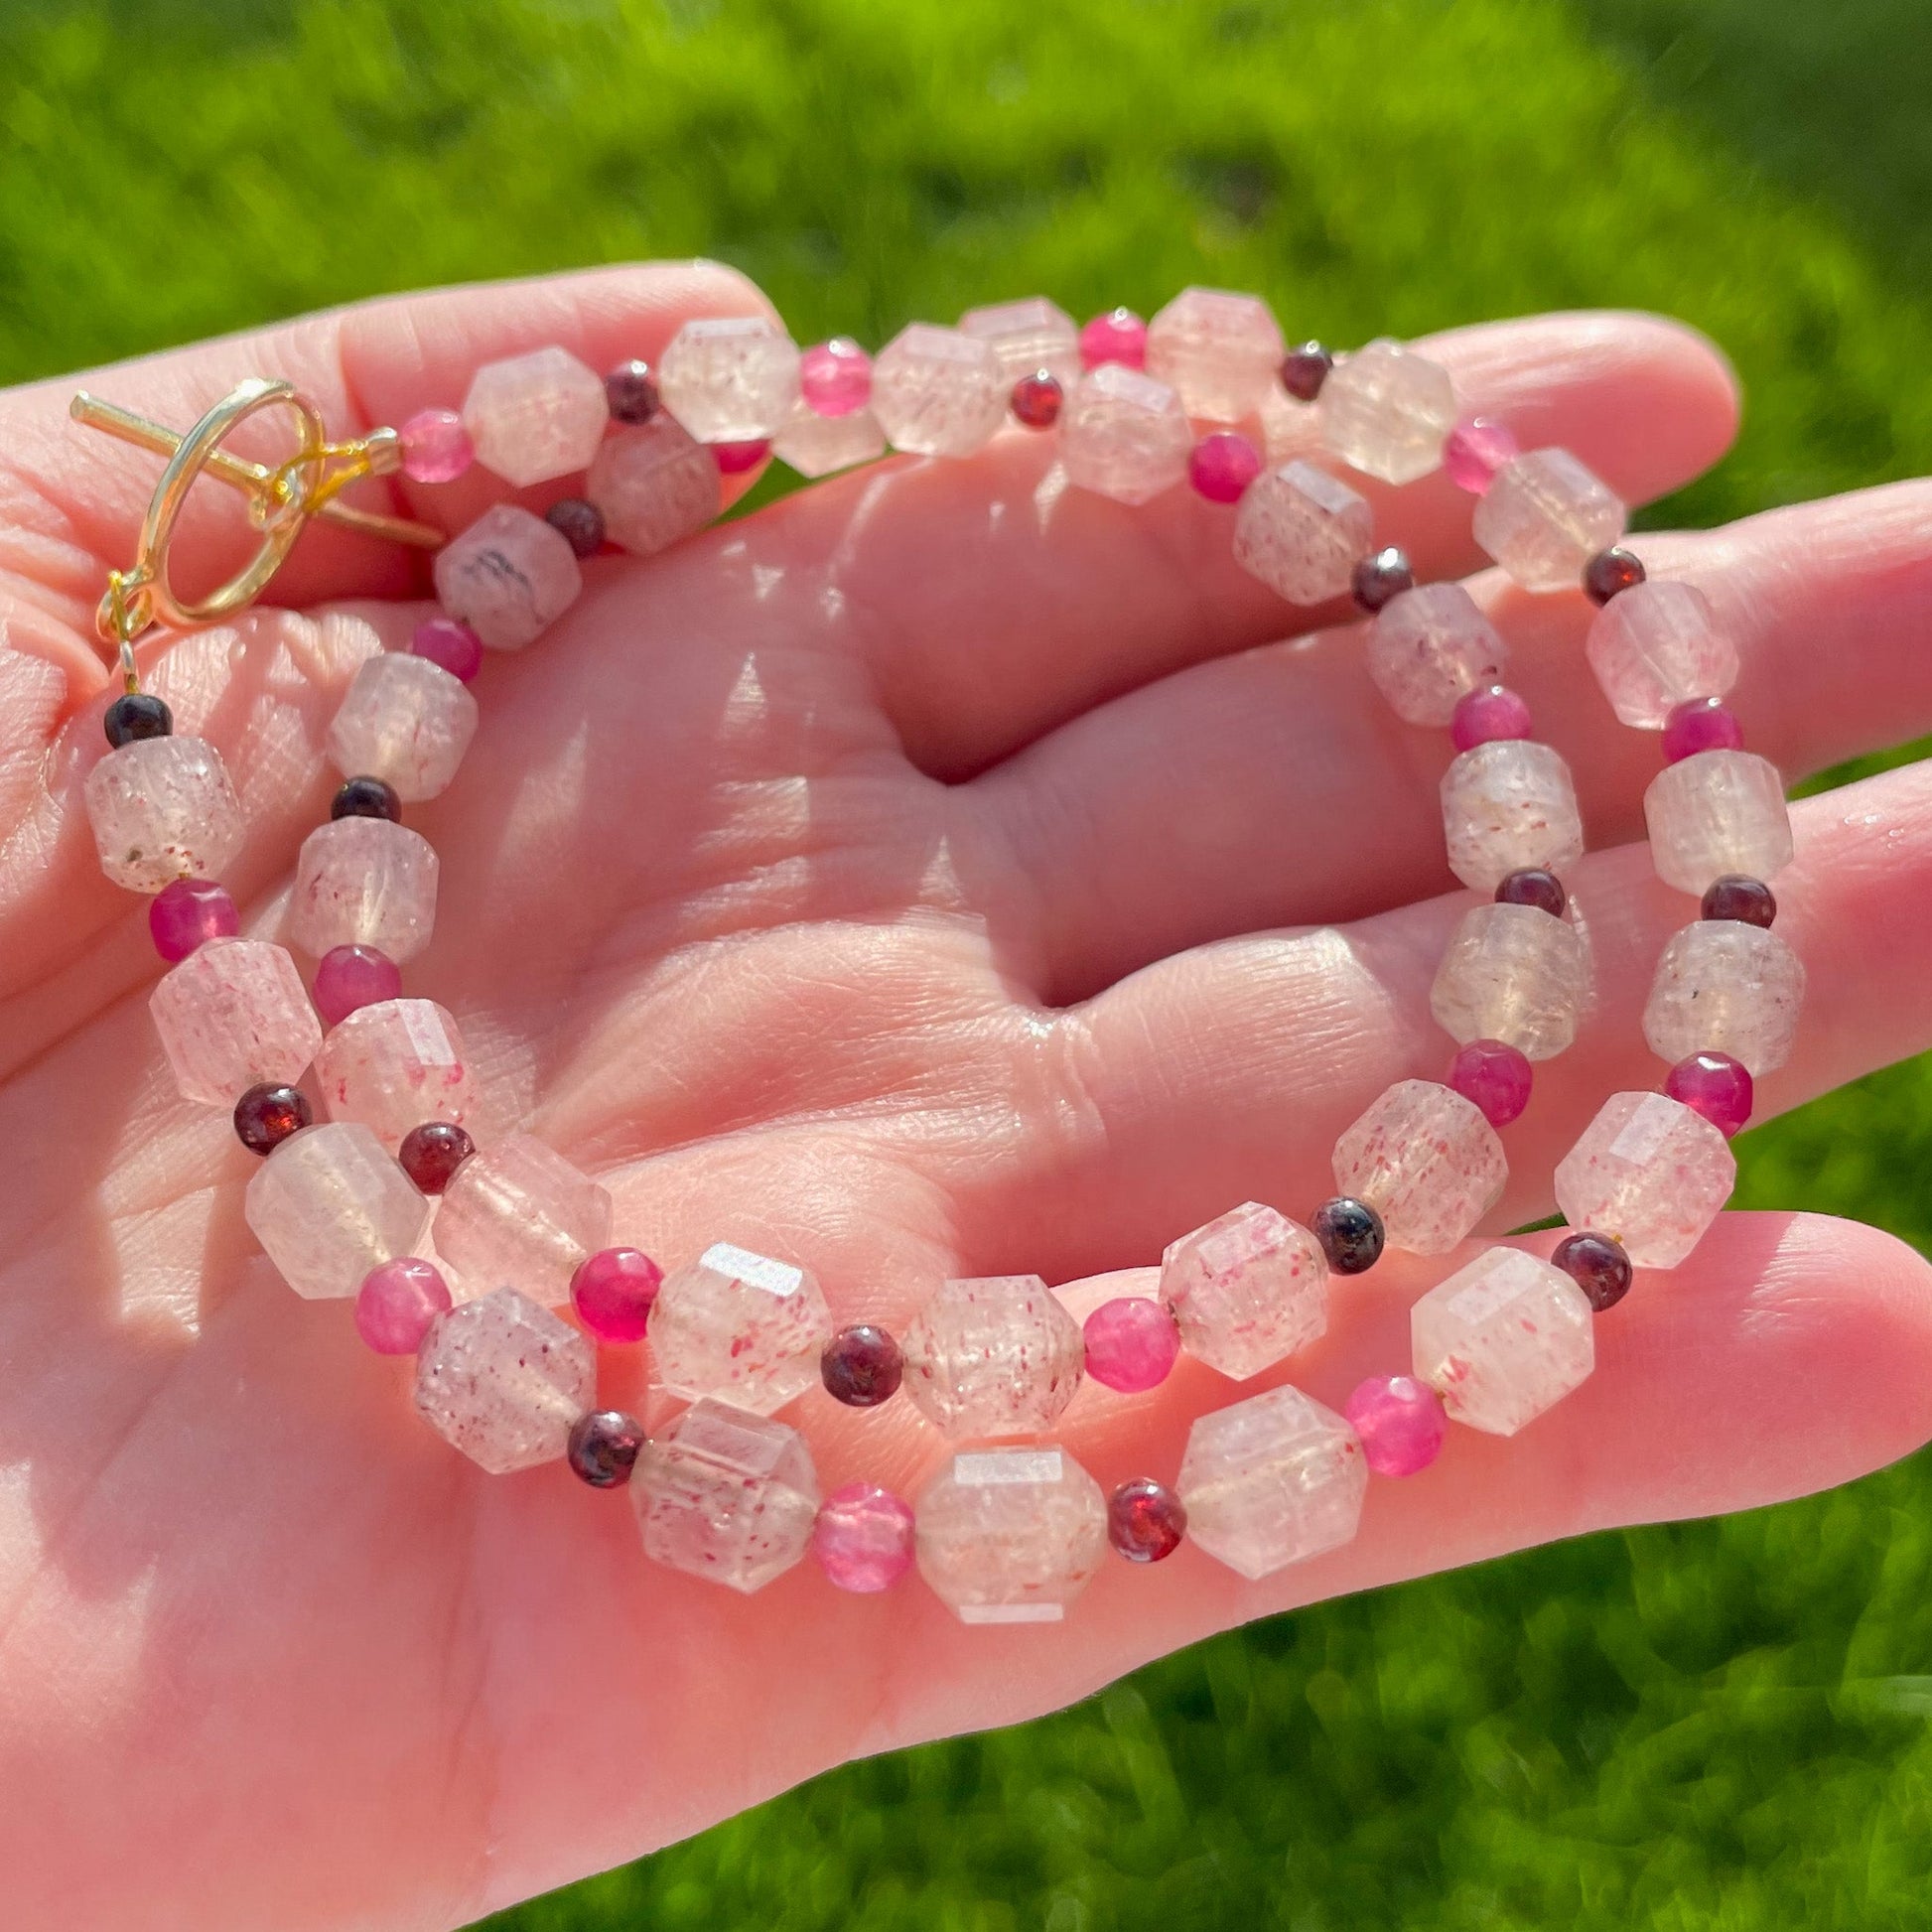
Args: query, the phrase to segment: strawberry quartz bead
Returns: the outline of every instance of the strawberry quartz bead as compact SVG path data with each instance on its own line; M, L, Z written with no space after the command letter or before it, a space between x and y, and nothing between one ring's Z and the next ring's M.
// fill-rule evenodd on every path
M1467 752L1483 744L1501 740L1525 740L1532 735L1532 718L1526 702L1507 686L1495 685L1468 692L1457 703L1451 721L1451 738L1457 752Z
M857 1593L875 1593L888 1588L906 1573L913 1561L915 1520L911 1508L897 1496L875 1484L857 1480L834 1491L819 1508L812 1530L812 1550L829 1581L842 1589Z
M1715 1125L1729 1139L1748 1122L1754 1102L1752 1075L1740 1061L1723 1052L1703 1051L1680 1060L1671 1069L1665 1081L1665 1092Z
M235 936L239 930L238 911L229 894L219 885L206 880L180 879L163 888L150 902L149 920L153 943L162 959L179 963L208 940Z
M1427 1385L1409 1376L1374 1377L1360 1383L1346 1401L1343 1414L1360 1439L1368 1468L1378 1475L1398 1477L1415 1474L1435 1461L1447 1437L1447 1419L1440 1397Z
M834 418L855 413L869 405L872 386L871 358L857 342L843 336L805 349L801 355L799 367L800 396L806 408L820 417Z
M1079 349L1083 366L1090 370L1104 363L1118 363L1137 370L1145 367L1148 329L1145 321L1132 311L1123 307L1092 318L1079 333Z
M1186 1509L1178 1496L1166 1485L1146 1477L1124 1481L1109 1496L1107 1508L1108 1539L1116 1552L1131 1563L1162 1562L1178 1548L1186 1528Z
M1702 752L1742 750L1743 731L1733 713L1718 698L1698 698L1675 706L1666 719L1662 734L1662 752L1667 762L1676 762Z
M410 652L438 665L466 683L473 680L482 666L483 650L481 640L468 625L449 618L439 616L419 623L411 635Z
M351 943L336 946L324 954L317 967L313 997L317 1009L326 1024L333 1027L359 1009L401 997L402 983L401 968L385 954L372 946Z
M648 1314L664 1276L657 1263L633 1248L618 1247L593 1252L577 1269L569 1286L572 1304L586 1326L601 1341L623 1344L639 1341L645 1336Z
M1229 504L1238 501L1263 469L1263 456L1250 439L1234 431L1217 431L1201 438L1188 453L1188 475L1191 485L1201 496L1215 503Z
M400 425L401 467L404 475L414 482L428 483L448 483L460 477L472 466L475 456L473 443L459 415L450 409L422 409Z
M1064 400L1064 388L1050 370L1040 369L1017 379L1011 392L1010 407L1016 419L1026 427L1036 430L1048 429L1058 420Z
M1477 416L1463 418L1452 428L1444 445L1443 466L1452 484L1475 496L1485 493L1497 474L1520 453L1517 441L1505 425L1492 419Z
M1159 1386L1171 1372L1179 1353L1180 1339L1175 1320L1157 1300L1124 1296L1108 1301L1088 1315L1083 1327L1085 1373L1106 1387L1122 1393L1139 1393Z
M376 1352L395 1355L414 1354L437 1316L453 1307L452 1293L440 1271L428 1261L404 1256L381 1264L364 1277L354 1303L354 1324L363 1341Z
M754 469L768 456L770 449L769 438L712 443L709 447L720 475L738 475Z
M1474 1103L1493 1127L1501 1128L1519 1118L1530 1100L1533 1078L1531 1062L1520 1050L1497 1039L1478 1039L1464 1044L1452 1059L1447 1083Z

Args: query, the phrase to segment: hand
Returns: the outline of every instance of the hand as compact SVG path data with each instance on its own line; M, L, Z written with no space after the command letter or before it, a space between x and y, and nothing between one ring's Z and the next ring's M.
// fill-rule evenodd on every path
M628 1507L553 1468L493 1479L454 1454L411 1414L408 1368L362 1349L342 1307L298 1301L257 1251L239 1210L252 1164L223 1119L176 1099L151 1033L145 908L101 880L80 804L106 683L90 625L105 569L126 561L156 465L67 422L68 380L0 397L0 1146L8 1150L0 1258L0 1863L19 1927L444 1927L695 1830L847 1757L1052 1709L1171 1647L1268 1611L1601 1526L1745 1507L1856 1476L1932 1434L1932 1306L1924 1263L1871 1229L1797 1215L1734 1215L1600 1320L1593 1379L1513 1442L1459 1431L1424 1477L1376 1484L1353 1545L1253 1586L1191 1549L1151 1572L1110 1562L1061 1627L967 1630L914 1579L882 1599L841 1596L806 1565L749 1600L645 1563ZM410 814L444 861L439 931L406 980L455 1011L505 1124L523 1120L613 1187L621 1235L672 1264L723 1237L810 1265L842 1317L903 1323L942 1276L1037 1271L1056 1283L1155 1261L1171 1237L1249 1196L1304 1215L1326 1193L1333 1138L1388 1081L1445 1064L1426 990L1453 918L1436 792L1447 737L1400 725L1368 684L1348 612L1290 610L1231 562L1228 515L1178 488L1138 511L1075 491L1037 508L1048 444L1016 430L967 464L893 462L820 486L653 559L593 562L582 602L535 646L483 672L483 728L452 790ZM1913 483L1638 547L1708 589L1744 654L1736 701L1751 743L1795 777L1932 727L1926 488ZM695 264L383 302L102 373L88 387L182 426L244 374L289 374L346 431L460 399L479 361L558 340L596 366L658 350L683 317L758 308L742 280ZM326 726L373 632L398 645L423 608L409 556L318 525L271 592L285 607L159 646L150 681L229 760L250 824L230 885L271 932L299 840L327 811ZM1638 805L1655 742L1614 726L1583 663L1584 600L1521 596L1483 578L1541 729L1575 767L1593 851L1569 881L1594 941L1600 1003L1574 1051L1541 1068L1496 1229L1548 1212L1552 1165L1611 1089L1657 1082L1637 1022L1659 945L1692 909L1651 878ZM1932 779L1906 768L1796 807L1800 860L1776 887L1811 985L1797 1060L1758 1089L1769 1113L1932 1042ZM1462 331L1434 343L1469 402L1578 453L1634 502L1681 485L1726 447L1736 402L1724 364L1690 333L1640 316L1569 316ZM1186 1363L1149 1397L1082 1389L1062 1439L1102 1481L1175 1470L1189 1420L1239 1392ZM1452 1264L1397 1258L1334 1289L1331 1331L1288 1372L1336 1407L1362 1375L1406 1369L1408 1306ZM795 1407L827 1488L862 1473L912 1495L941 1446L906 1404L856 1416L814 1391ZM1466 501L1441 478L1376 496L1377 529L1438 578L1476 568ZM413 513L461 528L496 489L479 471L457 486L404 492ZM244 533L228 501L198 526L209 565ZM607 1352L604 1398L641 1403L642 1368Z

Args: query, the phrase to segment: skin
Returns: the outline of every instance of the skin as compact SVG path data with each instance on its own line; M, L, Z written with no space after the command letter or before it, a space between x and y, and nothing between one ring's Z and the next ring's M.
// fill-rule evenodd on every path
M369 1356L340 1306L291 1297L240 1218L252 1162L221 1120L174 1097L151 1032L145 907L101 879L80 803L107 682L90 627L105 569L128 561L156 462L70 426L65 381L0 396L0 1868L22 1927L440 1928L663 1844L851 1756L1052 1710L1179 1643L1296 1604L1607 1525L1738 1509L1853 1478L1932 1435L1932 1304L1924 1262L1872 1229L1801 1215L1726 1215L1674 1275L1648 1275L1598 1326L1595 1376L1514 1442L1458 1430L1425 1476L1374 1484L1355 1543L1252 1586L1190 1547L1152 1571L1109 1562L1063 1626L967 1630L915 1580L880 1599L841 1595L808 1563L749 1600L643 1563L628 1509L556 1468L489 1478L419 1425L404 1363ZM1399 724L1369 686L1348 612L1291 610L1231 563L1228 514L1176 489L1138 511L1075 492L1036 512L1049 444L1014 430L967 464L890 461L647 560L594 560L583 599L535 647L484 667L480 735L449 793L408 813L443 857L437 937L406 978L457 1014L490 1097L485 1133L524 1123L612 1187L621 1235L673 1264L722 1237L809 1265L839 1317L902 1326L942 1276L1039 1271L1083 1313L1184 1230L1251 1196L1303 1215L1327 1192L1334 1136L1393 1078L1439 1075L1449 1050L1426 1006L1436 955L1468 897L1449 890L1436 792L1447 739ZM1739 644L1745 734L1791 777L1932 728L1927 489L1911 483L1639 546L1653 566L1704 584ZM388 301L101 372L88 387L182 425L244 374L290 374L345 432L459 400L480 361L560 341L596 367L659 349L683 317L759 309L743 280L694 263ZM251 930L274 933L299 841L327 812L326 728L355 663L422 614L419 558L316 526L272 589L277 608L143 651L149 683L224 754L247 809L248 844L229 876ZM1658 946L1694 909L1650 877L1639 803L1656 743L1613 725L1583 660L1583 598L1520 596L1490 573L1471 580L1512 642L1511 678L1577 771L1591 851L1569 882L1595 945L1599 999L1573 1051L1540 1068L1496 1230L1549 1211L1551 1168L1608 1091L1657 1083L1637 1023ZM1763 1116L1931 1043L1932 779L1910 768L1794 807L1800 857L1776 888L1811 986L1797 1057L1758 1088ZM1701 338L1649 317L1589 314L1498 325L1438 340L1467 403L1577 453L1633 502L1677 486L1723 454L1736 421L1730 372ZM1189 1419L1234 1398L1226 1380L1190 1363L1146 1397L1082 1388L1061 1439L1102 1482L1175 1471ZM1362 1376L1406 1369L1408 1305L1465 1256L1388 1262L1334 1292L1329 1334L1293 1363L1296 1383L1337 1408ZM907 1403L857 1416L814 1391L793 1408L827 1488L863 1473L911 1495L941 1452ZM1441 478L1375 496L1378 530L1434 578L1475 570L1466 502ZM498 491L483 472L396 498L455 530ZM209 502L185 539L211 572L246 540L234 501ZM637 1350L605 1352L603 1399L646 1405Z

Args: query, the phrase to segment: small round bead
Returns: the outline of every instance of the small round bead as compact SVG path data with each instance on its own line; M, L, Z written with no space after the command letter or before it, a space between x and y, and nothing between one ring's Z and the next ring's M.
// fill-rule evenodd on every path
M1529 1060L1518 1048L1492 1038L1467 1042L1452 1056L1447 1083L1477 1106L1491 1126L1500 1128L1519 1118L1529 1103L1533 1082L1533 1069Z
M1309 341L1288 351L1280 366L1280 379L1285 390L1292 396L1304 402L1314 402L1333 364L1333 355L1317 341Z
M1611 1236L1589 1231L1579 1231L1568 1236L1552 1251L1551 1262L1577 1282L1595 1312L1605 1311L1624 1297L1632 1283L1632 1264L1622 1245Z
M139 692L120 695L107 707L103 717L103 729L109 746L118 749L130 743L170 736L173 730L172 711L163 700L150 694Z
M869 404L872 384L872 359L855 340L839 337L808 348L800 355L800 394L807 409L822 417L834 418L856 412Z
M613 1410L587 1412L572 1426L567 1443L567 1458L574 1473L594 1488L613 1488L625 1482L646 1441L642 1425L627 1414Z
M1311 1217L1310 1226L1320 1244L1332 1272L1343 1275L1359 1274L1371 1268L1383 1253L1385 1233L1381 1217L1365 1201L1341 1195L1322 1202Z
M483 664L483 650L481 640L468 625L446 617L439 616L420 622L411 634L410 652L437 664L466 683L473 681Z
M417 411L399 427L402 473L413 482L428 483L447 483L461 477L474 463L474 447L458 413L442 407Z
M1723 1052L1703 1051L1676 1062L1667 1074L1664 1092L1707 1119L1728 1138L1735 1135L1748 1122L1754 1102L1752 1075L1740 1061Z
M1701 916L1708 920L1732 920L1768 928L1775 921L1777 906L1772 890L1763 882L1744 875L1725 875L1716 880L1705 892L1701 904Z
M1451 721L1451 738L1457 752L1466 752L1482 744L1502 740L1523 740L1533 735L1530 709L1520 695L1503 685L1493 685L1468 692L1457 702Z
M1083 365L1087 370L1111 361L1136 369L1144 368L1146 355L1147 325L1134 311L1121 307L1094 317L1082 328L1078 341Z
M1116 1551L1131 1563L1143 1564L1163 1561L1177 1549L1186 1531L1186 1510L1179 1497L1166 1485L1146 1477L1124 1481L1109 1496L1107 1514L1109 1540Z
M1667 762L1676 762L1703 751L1742 749L1744 735L1736 718L1720 698L1703 698L1677 705L1668 715L1662 733L1662 752Z
M331 802L331 819L338 820L350 816L377 817L399 823L401 816L401 802L393 787L377 776L360 775L349 777L338 790Z
M857 1593L874 1593L888 1588L908 1571L914 1559L915 1520L911 1509L901 1498L875 1484L857 1480L834 1491L822 1504L813 1525L812 1550L829 1581L837 1587Z
M1408 1376L1372 1377L1358 1384L1345 1403L1343 1414L1360 1439L1369 1470L1391 1478L1411 1475L1430 1465L1439 1455L1449 1429L1441 1398L1427 1384Z
M1012 413L1021 424L1031 429L1043 430L1052 427L1060 414L1064 396L1062 385L1049 370L1041 369L1017 379L1009 397Z
M1249 438L1235 431L1214 431L1197 440L1188 455L1188 478L1195 491L1209 501L1224 504L1237 502L1264 468L1263 455Z
M635 425L650 421L660 406L658 391L648 364L639 358L621 362L606 375L605 382L607 405L611 416L620 423Z
M173 963L185 958L210 939L235 936L239 930L238 910L224 888L214 882L181 878L168 884L149 902L149 923L154 946L162 958Z
M297 1088L286 1084L264 1083L250 1087L240 1097L233 1110L233 1122L238 1138L250 1152L266 1158L283 1142L312 1124L313 1116L308 1098Z
M458 1124L432 1120L418 1125L405 1136L398 1150L398 1161L408 1177L424 1195L442 1195L461 1165L476 1151L471 1135Z
M581 559L595 555L604 542L605 526L603 515L596 505L581 497L564 497L553 503L545 513L545 520L567 538L575 555Z
M379 1353L399 1355L414 1353L437 1317L453 1306L453 1296L441 1272L432 1263L416 1257L402 1257L378 1265L364 1279L355 1299L353 1317L357 1333L370 1348Z
M1354 602L1366 613L1374 615L1396 596L1415 587L1414 573L1406 554L1397 546L1388 546L1358 561L1352 573L1351 586Z
M1179 1353L1180 1339L1175 1320L1159 1302L1149 1298L1125 1297L1110 1300L1092 1311L1083 1325L1085 1375L1120 1393L1140 1393L1160 1385L1171 1372Z
M1646 575L1644 566L1634 553L1620 546L1613 546L1591 557L1586 566L1583 581L1586 595L1598 606L1606 605L1616 595L1645 581Z
M847 1327L834 1335L821 1352L821 1378L826 1391L837 1401L854 1408L871 1408L886 1402L899 1389L904 1365L899 1344L887 1330L872 1323L859 1323Z
M623 1345L641 1340L646 1332L648 1313L664 1278L661 1268L647 1256L631 1247L613 1247L593 1253L574 1271L570 1291L573 1306L587 1327L601 1340Z
M1444 445L1444 467L1452 484L1470 494L1481 495L1487 491L1496 475L1520 453L1517 440L1503 423L1476 415L1456 422Z
M1557 917L1563 916L1567 906L1567 895L1560 879L1553 873L1539 868L1525 868L1508 874L1497 886L1494 896L1495 902L1532 905Z
M713 443L709 446L717 468L722 475L739 475L754 469L769 455L770 444L768 439L753 439L741 441Z
M399 966L379 949L356 942L334 947L319 960L313 990L314 1003L325 1024L333 1027L359 1009L401 997L402 978Z

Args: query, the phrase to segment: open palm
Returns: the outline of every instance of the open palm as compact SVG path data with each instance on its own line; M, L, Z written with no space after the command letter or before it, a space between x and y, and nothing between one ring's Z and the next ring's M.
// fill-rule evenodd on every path
M256 1250L239 1210L252 1164L223 1121L173 1096L144 1006L156 968L138 905L101 881L80 803L105 683L90 628L104 569L127 559L154 466L67 423L68 382L0 397L0 1868L20 1927L443 1927L694 1830L849 1756L1049 1710L1176 1644L1269 1610L1609 1523L1739 1507L1849 1478L1932 1434L1932 1299L1920 1260L1869 1229L1798 1216L1732 1216L1598 1323L1598 1374L1514 1442L1459 1432L1424 1477L1376 1486L1354 1545L1254 1586L1188 1549L1153 1572L1111 1567L1058 1628L965 1629L916 1582L878 1599L840 1596L807 1565L748 1599L644 1563L629 1510L553 1467L492 1479L450 1451L410 1413L406 1368L362 1349L342 1306L300 1302ZM593 561L584 598L537 645L483 672L483 727L455 785L411 817L443 856L438 932L407 980L455 1012L490 1096L484 1135L526 1122L613 1188L621 1236L673 1264L724 1238L815 1269L839 1317L899 1325L944 1275L1041 1272L1083 1312L1103 1272L1150 1263L1173 1235L1250 1196L1302 1215L1328 1191L1333 1137L1390 1079L1442 1069L1426 989L1463 896L1449 892L1436 790L1448 740L1398 724L1368 686L1346 610L1292 611L1232 564L1227 513L1177 490L1139 510L1051 486L1049 442L1013 430L968 464L890 461L646 560ZM1912 484L1641 548L1706 587L1739 640L1746 733L1790 777L1932 727L1928 492ZM683 318L759 307L738 277L698 264L412 297L90 377L109 398L184 425L243 374L289 375L347 431L459 399L477 363L555 340L597 366L657 350ZM301 837L327 810L326 726L357 661L421 615L408 556L316 527L272 592L282 607L160 647L150 681L228 760L250 824L230 885L272 930ZM1582 660L1583 599L1526 597L1482 580L1541 729L1575 767L1593 853L1568 882L1595 951L1597 1008L1506 1140L1514 1175L1496 1229L1548 1212L1552 1165L1608 1090L1656 1083L1637 1020L1659 944L1689 914L1635 846L1655 741L1616 729ZM1906 769L1796 808L1800 859L1778 888L1812 986L1799 1059L1758 1090L1766 1112L1932 1041L1932 780ZM1723 452L1735 418L1727 372L1699 339L1643 317L1584 315L1465 331L1433 344L1470 403L1579 454L1632 501L1678 486ZM1236 1391L1187 1362L1151 1396L1081 1390L1063 1439L1101 1480L1173 1474L1188 1420ZM1405 1363L1408 1304L1449 1266L1395 1257L1334 1291L1330 1333L1291 1368L1324 1402ZM906 1404L856 1417L814 1391L794 1408L828 1487L862 1473L910 1494L941 1446ZM1466 502L1440 479L1377 496L1378 527L1432 577L1474 569ZM494 488L481 474L409 504L456 529ZM648 1405L641 1349L602 1358L605 1401ZM200 512L209 568L244 532L230 502Z

